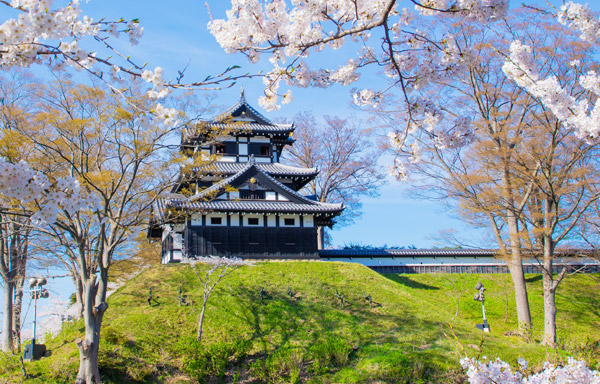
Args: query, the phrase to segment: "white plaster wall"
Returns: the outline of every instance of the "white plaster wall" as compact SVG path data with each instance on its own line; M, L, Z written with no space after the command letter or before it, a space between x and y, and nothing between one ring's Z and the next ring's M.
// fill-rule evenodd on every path
M222 156L217 160L225 162L236 162L236 160L237 160L235 156Z
M191 216L191 224L194 226L198 226L202 225L202 214L198 213L193 213Z
M183 257L182 251L173 250L173 260L176 261L180 261L184 258Z
M266 200L276 200L277 197L275 192L269 191L267 191L265 197Z
M303 226L306 227L314 227L314 216L312 215L305 215L303 218Z
M280 223L280 227L300 227L300 216L297 214L282 214L284 215L280 215L280 220L279 218ZM294 225L285 225L285 219L294 219Z
M270 227L276 227L276 215L272 214L268 215L267 216L267 226Z
M226 226L227 224L227 214L225 213L211 213L206 215L206 225L209 226ZM211 224L211 218L213 218L213 217L217 218L221 218L221 224Z
M247 214L243 215L243 225L246 226L253 227L257 227L264 226L263 217L263 215L255 214ZM259 220L258 219L259 224L257 225L249 225L248 223L248 219L251 218L258 218Z
M255 137L251 137L250 140L251 143L270 143L270 139L267 137L261 136L257 136Z
M239 146L239 155L248 155L248 144L244 143L240 143Z
M232 213L230 217L231 217L231 226L239 226L240 220L240 215L236 213Z

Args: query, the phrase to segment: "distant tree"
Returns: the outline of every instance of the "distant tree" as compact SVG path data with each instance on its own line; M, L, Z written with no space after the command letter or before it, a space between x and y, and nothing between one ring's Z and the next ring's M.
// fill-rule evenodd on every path
M4 301L2 339L0 345L0 349L4 351L11 351L16 347L20 347L20 331L23 288L27 266L31 250L30 239L32 230L30 206L24 204L19 200L0 194L0 276L4 285ZM24 71L12 71L0 77L0 158L13 165L26 160L34 160L27 149L28 143L27 138L20 134L17 129L23 122L23 116L21 112L27 107L26 95L33 85L32 75Z
M301 167L318 168L319 175L302 190L309 195L315 195L317 200L321 202L343 203L346 207L338 222L339 225L348 225L361 215L361 198L377 196L379 187L383 184L385 176L383 169L378 163L382 150L374 142L374 138L370 129L362 127L362 122L355 120L351 121L337 117L324 116L325 124L319 124L311 113L305 111L295 116L293 120L296 129L293 136L295 142L281 155L284 162ZM318 234L318 248L323 250L325 243L325 235L323 227L319 227Z

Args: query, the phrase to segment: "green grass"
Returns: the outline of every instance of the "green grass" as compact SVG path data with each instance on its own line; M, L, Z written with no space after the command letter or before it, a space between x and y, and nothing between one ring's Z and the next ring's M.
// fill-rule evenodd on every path
M218 286L209 302L202 344L195 343L196 324L202 288L188 265L155 266L135 277L111 296L103 324L100 356L101 372L105 383L193 383L197 382L260 383L394 383L461 382L462 377L458 363L461 354L499 357L513 364L522 356L538 367L544 360L559 360L568 354L585 358L595 367L599 365L600 347L600 287L597 281L584 275L568 278L559 288L557 296L560 351L548 350L539 345L543 330L543 308L540 276L527 276L534 328L529 343L518 336L504 336L517 328L511 281L508 275L459 275L437 274L409 275L381 275L357 264L308 262L266 262L237 270ZM64 327L59 335L46 343L54 355L36 362L26 363L26 368L34 377L30 383L73 382L78 367L78 353L73 340L83 335L83 323L77 322ZM478 280L487 287L486 310L493 332L485 334L475 328L475 323L481 322L481 305L472 299ZM0 382L22 382L17 359L5 356L0 359ZM179 286L193 305L178 307L177 296ZM150 287L160 303L149 308L146 301ZM335 290L345 295L345 307L341 309ZM373 296L373 308L363 297L363 293ZM455 297L457 291L460 296L457 316ZM259 287L268 293L261 302ZM295 297L287 295L288 286Z

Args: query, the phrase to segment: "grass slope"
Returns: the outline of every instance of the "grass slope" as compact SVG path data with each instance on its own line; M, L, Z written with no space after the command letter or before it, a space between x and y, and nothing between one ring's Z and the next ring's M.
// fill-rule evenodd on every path
M388 383L461 382L458 353L479 354L479 345L483 342L481 354L514 363L518 357L524 357L535 365L547 359L556 360L565 355L564 351L548 351L538 344L543 328L543 311L540 276L527 276L534 326L530 343L519 337L503 335L517 328L511 281L508 275L380 275L358 264L310 262L265 262L237 270L220 284L209 301L202 346L194 341L201 287L189 265L157 265L135 277L111 296L103 325L101 351L101 372L105 383L254 382L365 383ZM588 276L576 276L567 280L559 287L557 298L561 346L598 366L599 336L596 331L600 326L600 288L598 282ZM35 376L30 383L73 382L78 366L78 352L72 341L83 334L82 322L66 325L61 333L46 344L54 355L37 362L26 363L27 370ZM481 320L481 305L471 299L478 280L487 287L486 306L492 332L484 335L473 325ZM17 359L5 356L0 361L0 382L21 382L22 378ZM193 305L179 307L177 298L179 286ZM148 308L147 301L149 287L160 303ZM345 307L341 309L335 290L344 295ZM363 297L363 293L373 297L373 308ZM267 292L261 301L260 286Z

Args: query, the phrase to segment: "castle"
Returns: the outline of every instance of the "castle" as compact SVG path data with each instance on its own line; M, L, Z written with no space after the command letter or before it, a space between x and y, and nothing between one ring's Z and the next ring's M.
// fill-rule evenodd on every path
M149 236L162 242L162 263L180 262L184 259L204 256L237 257L248 259L318 259L317 228L334 225L333 219L344 211L342 204L323 203L302 195L299 191L319 173L317 169L288 166L278 162L285 147L293 144L294 124L274 124L248 104L242 90L240 100L228 110L210 121L186 127L182 132L181 146L182 152L193 158L214 159L183 174L168 196L157 200L153 208L153 216Z

